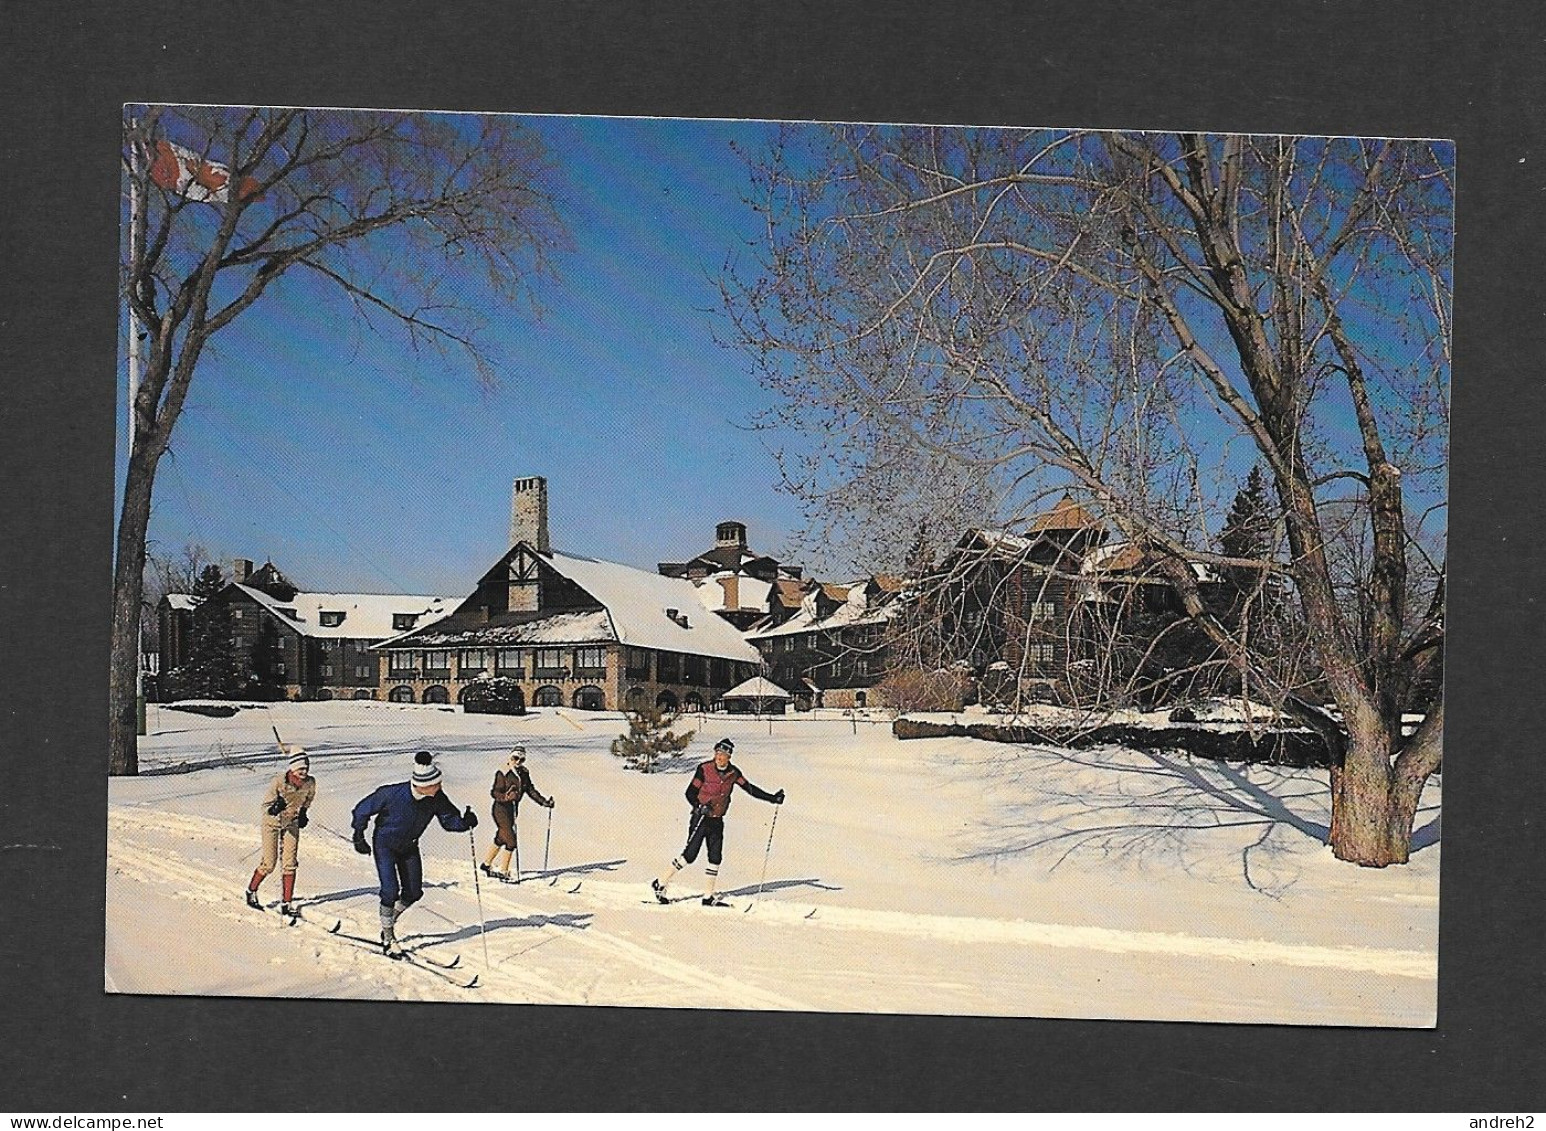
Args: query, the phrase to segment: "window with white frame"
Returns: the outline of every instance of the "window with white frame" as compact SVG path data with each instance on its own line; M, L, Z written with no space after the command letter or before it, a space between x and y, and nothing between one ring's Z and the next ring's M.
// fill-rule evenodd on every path
M1038 601L1030 604L1029 619L1032 621L1053 619L1055 615L1055 606L1052 602Z
M524 663L524 652L520 649L501 649L496 651L496 665L498 672L519 674L523 671Z
M411 673L415 670L415 654L407 651L393 651L389 654L389 673L396 675Z
M424 666L426 671L450 671L450 652L446 650L424 652Z
M564 654L562 649L537 649L535 655L535 667L540 672L556 672L562 669L564 665L563 660Z
M575 647L574 654L574 665L576 670L597 671L605 669L605 648L600 646Z
M1028 645L1027 657L1032 663L1049 664L1055 662L1055 645L1051 643L1036 643Z
M488 651L483 649L470 649L461 651L459 659L460 675L473 675L487 670L488 662Z

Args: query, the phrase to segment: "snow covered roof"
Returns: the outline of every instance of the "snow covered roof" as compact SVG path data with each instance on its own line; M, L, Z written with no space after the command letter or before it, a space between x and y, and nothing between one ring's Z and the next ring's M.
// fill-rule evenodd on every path
M766 610L771 583L746 575L738 575L727 571L712 575L694 583L700 600L704 607L712 611L727 610ZM729 595L732 580L737 593L736 603L730 604Z
M988 551L1011 555L1023 554L1031 546L1031 540L1002 530L986 529L980 529L969 532L962 540L963 546L974 540L980 541Z
M615 639L606 610L585 610L534 615L531 620L493 625L465 624L437 630L433 624L426 630L403 634L405 644L418 648L555 646L562 645L608 643ZM388 641L389 648L396 641Z
M793 695L760 675L747 680L726 692L721 699L758 699L765 700L774 699L793 700Z
M805 594L812 583L803 580L780 578L775 582L778 597L781 603L789 607L796 607L801 603Z
M1094 549L1085 558L1081 565L1081 573L1088 575L1141 571L1150 559L1150 552L1143 544L1134 542L1118 542ZM1196 561L1189 563L1199 581L1208 582L1220 580L1218 574L1207 564Z
M281 601L263 590L239 583L233 583L237 589L301 634L309 637L343 639L385 639L401 633L402 629L394 627L394 616L417 615L419 627L449 615L461 599L456 597L389 594L346 594L297 592L291 601ZM323 613L342 614L338 624L323 624Z
M605 607L619 642L638 647L757 663L761 657L731 624L714 615L699 612L703 607L692 582L626 566L554 551L544 559L553 569L588 592ZM678 610L678 620L667 615L667 609Z
M196 608L203 602L203 598L188 593L168 593L163 597L171 609L181 611L190 611Z
M754 640L814 631L826 631L858 626L883 624L894 618L902 607L902 602L890 598L890 594L883 589L879 607L869 605L865 582L855 582L848 586L822 586L845 592L843 602L827 617L820 616L814 600L807 600L798 612L781 624L766 629L754 629L747 633L747 639Z

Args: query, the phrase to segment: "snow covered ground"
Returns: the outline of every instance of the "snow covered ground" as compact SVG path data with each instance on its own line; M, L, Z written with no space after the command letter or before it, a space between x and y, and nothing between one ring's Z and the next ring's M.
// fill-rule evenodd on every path
M1000 745L968 739L895 740L886 719L710 717L685 756L648 775L628 770L606 748L625 727L621 715L545 709L521 718L463 715L458 707L339 702L256 706L224 719L151 706L140 777L110 782L105 987L113 992L399 999L1400 1026L1432 1026L1436 1007L1439 785L1425 793L1411 865L1374 871L1337 863L1324 843L1329 807L1324 771L1226 765L1112 748L1090 751ZM336 939L325 928L376 935L375 870L349 843L349 809L376 784L405 779L413 750L439 753L449 797L479 813L478 859L489 844L489 783L511 741L527 742L535 784L554 798L549 869L541 869L548 813L529 804L522 809L522 885L475 884L468 836L431 827L423 839L426 895L398 927L408 947L479 977L472 990ZM785 789L761 897L757 894L774 808L738 791L729 814L721 886L733 909L651 903L647 884L681 848L687 825L686 778L721 734L736 739L736 763L763 789ZM258 797L280 765L270 728L310 749L319 793L301 843L298 927L245 908L240 894L258 858ZM703 859L673 885L672 895L698 894ZM277 874L261 890L267 904L279 900Z

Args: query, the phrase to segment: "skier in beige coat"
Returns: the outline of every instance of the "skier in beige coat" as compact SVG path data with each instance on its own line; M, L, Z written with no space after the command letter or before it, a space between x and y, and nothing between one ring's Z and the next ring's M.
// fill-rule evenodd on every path
M257 893L264 879L279 865L282 878L282 914L296 916L293 900L300 830L308 824L307 810L316 797L316 780L309 775L309 758L304 748L299 746L281 746L282 752L289 754L286 771L271 780L263 798L261 819L262 859L254 872L245 893L246 902L251 908L262 909Z

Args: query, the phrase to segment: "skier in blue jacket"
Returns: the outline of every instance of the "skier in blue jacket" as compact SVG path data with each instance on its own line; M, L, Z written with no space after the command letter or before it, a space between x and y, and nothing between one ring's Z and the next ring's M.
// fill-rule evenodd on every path
M423 895L419 839L432 819L438 819L442 827L449 832L469 831L478 821L470 806L460 813L442 790L441 772L430 753L422 750L416 756L410 781L381 786L355 806L352 814L353 842L357 853L374 856L380 882L380 912L383 951L394 958L402 953L394 935L397 918ZM370 817L375 816L374 845L366 841L365 829Z

